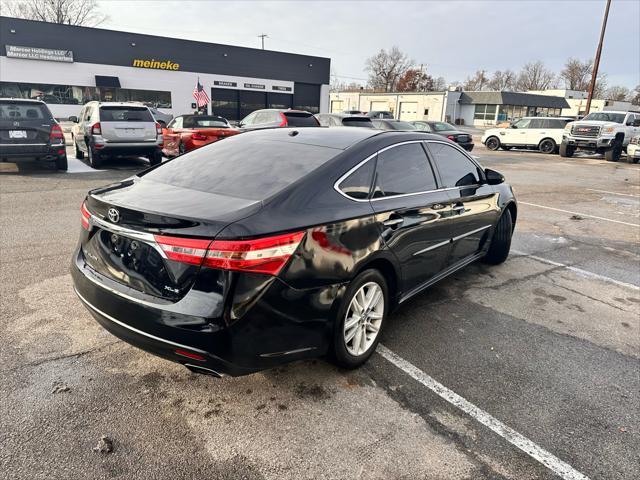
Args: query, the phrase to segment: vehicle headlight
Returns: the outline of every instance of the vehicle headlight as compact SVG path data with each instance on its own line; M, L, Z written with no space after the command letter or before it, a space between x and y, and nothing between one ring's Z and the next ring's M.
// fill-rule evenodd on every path
M565 131L571 131L572 125L572 124L568 123L570 124L566 124L564 128Z
M615 127L604 127L602 131L604 132L602 133L613 133L615 131Z

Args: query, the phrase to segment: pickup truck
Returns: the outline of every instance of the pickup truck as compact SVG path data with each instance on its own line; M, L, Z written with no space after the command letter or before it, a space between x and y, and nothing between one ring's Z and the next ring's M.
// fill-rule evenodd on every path
M631 138L640 133L640 113L615 111L591 112L581 120L568 123L565 128L559 151L561 157L571 157L578 150L584 150L594 153L603 153L607 161L617 162L628 145Z

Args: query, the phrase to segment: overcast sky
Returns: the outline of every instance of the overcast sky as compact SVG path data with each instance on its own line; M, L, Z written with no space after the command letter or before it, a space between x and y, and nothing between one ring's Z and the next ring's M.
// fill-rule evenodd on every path
M100 27L120 30L251 47L260 47L259 34L266 33L265 48L274 50L328 57L332 59L332 69L344 82L366 80L365 59L381 49L396 45L418 64L424 64L433 76L443 76L448 81L462 81L476 70L516 69L530 60L541 60L551 69L559 71L569 56L585 59L594 57L605 4L605 0L583 0L415 1L230 1L159 1L139 2L102 0L101 7L111 18ZM607 73L609 86L619 84L632 88L640 83L640 0L612 0L600 70Z

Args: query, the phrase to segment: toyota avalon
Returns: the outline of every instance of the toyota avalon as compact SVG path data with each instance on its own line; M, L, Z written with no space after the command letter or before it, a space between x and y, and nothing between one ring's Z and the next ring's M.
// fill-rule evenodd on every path
M76 293L101 326L127 342L200 373L218 376L247 374L290 361L326 355L345 368L357 368L372 355L391 311L443 278L479 259L494 265L507 259L518 210L512 189L498 172L482 168L467 152L443 137L419 132L399 132L347 127L336 129L314 128L282 128L248 132L198 149L115 184L90 191L81 207L81 235L71 266Z

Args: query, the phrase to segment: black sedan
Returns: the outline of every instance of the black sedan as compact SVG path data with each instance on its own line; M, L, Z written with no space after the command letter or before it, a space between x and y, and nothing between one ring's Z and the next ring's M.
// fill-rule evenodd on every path
M463 148L468 151L472 151L474 147L472 135L461 131L449 123L436 121L414 121L410 123L415 126L419 130L440 135L445 137L454 142L459 144Z
M383 119L374 118L372 121L374 128L382 130L407 131L417 130L417 128L409 122L404 121L395 119Z
M217 376L246 374L290 361L329 354L341 367L354 368L364 363L374 351L390 312L434 283L479 259L494 265L507 259L518 208L511 188L499 173L482 167L462 149L440 137L416 132L382 132L367 128L261 129L232 137L176 158L125 180L90 191L81 207L81 235L71 266L74 287L81 301L104 328L133 345L184 365L193 371Z
M17 162L27 161L46 162L53 162L58 170L67 170L68 166L64 135L62 129L45 103L38 100L0 98L0 161Z

